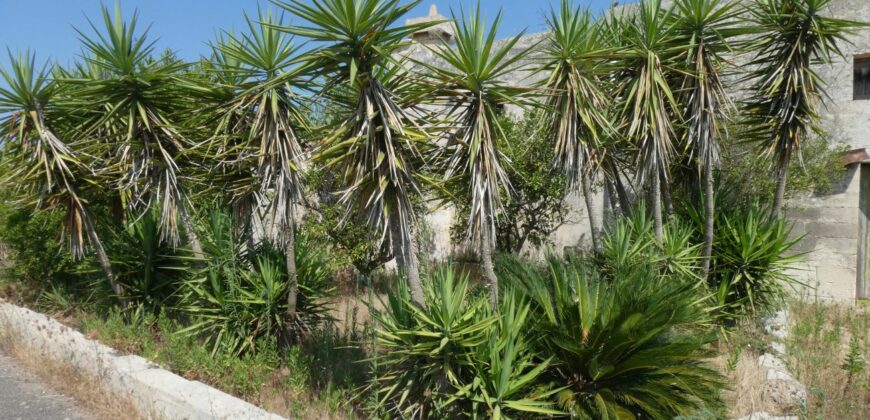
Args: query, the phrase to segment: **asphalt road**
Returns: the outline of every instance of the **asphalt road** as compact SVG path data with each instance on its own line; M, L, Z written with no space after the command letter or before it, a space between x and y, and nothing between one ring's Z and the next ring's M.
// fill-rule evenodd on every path
M36 376L28 372L20 362L0 353L0 420L90 420L86 413L78 407L73 399L67 396L59 394L38 380Z

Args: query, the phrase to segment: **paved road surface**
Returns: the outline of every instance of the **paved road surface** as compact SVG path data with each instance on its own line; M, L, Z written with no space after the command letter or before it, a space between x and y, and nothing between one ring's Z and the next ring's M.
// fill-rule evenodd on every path
M40 382L37 377L29 373L21 363L0 353L0 420L90 420L82 409L78 408L74 400L69 397L59 394Z

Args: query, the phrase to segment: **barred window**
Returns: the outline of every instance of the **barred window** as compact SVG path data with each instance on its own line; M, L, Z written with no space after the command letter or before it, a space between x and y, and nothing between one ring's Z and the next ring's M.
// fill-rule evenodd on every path
M853 98L855 100L870 100L870 57L855 57L854 62Z

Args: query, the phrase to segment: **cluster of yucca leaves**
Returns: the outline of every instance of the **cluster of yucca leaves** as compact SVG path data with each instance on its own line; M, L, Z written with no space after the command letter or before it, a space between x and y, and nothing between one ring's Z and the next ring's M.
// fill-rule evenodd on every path
M248 250L242 237L235 232L230 214L220 210L213 210L206 219L202 245L207 256L206 267L197 271L195 277L184 282L180 290L180 302L177 309L190 317L191 325L182 332L202 337L214 352L244 353L256 351L258 343L273 340L288 343L296 342L303 335L322 325L329 317L325 300L333 290L329 284L329 274L325 251L301 237L295 248L299 293L297 301L298 317L287 317L287 297L289 293L284 255L280 249L267 242L262 242Z
M678 272L662 274L662 266L652 263L622 268L617 278L601 274L598 261L577 258L566 261L552 258L543 267L522 259L502 258L497 265L503 289L497 313L488 308L484 291L469 285L467 277L448 266L437 270L425 282L425 305L415 306L404 287L389 295L384 309L374 315L380 324L376 332L381 353L376 358L380 374L372 383L382 414L392 417L427 418L510 418L547 417L606 418L664 418L690 414L699 408L716 409L723 378L705 362L712 355L709 346L715 336L707 333L712 322L705 303L703 287L696 277L686 278ZM644 234L654 237L651 228Z
M792 224L771 214L770 209L756 202L745 205L726 201L723 197L718 197L720 210L716 215L715 222L717 233L714 239L710 273L708 283L715 296L716 307L723 319L734 319L741 316L763 314L783 304L789 288L801 284L789 273L795 269L802 256L793 249L802 237L792 235ZM704 216L691 207L687 212L689 219L700 233Z

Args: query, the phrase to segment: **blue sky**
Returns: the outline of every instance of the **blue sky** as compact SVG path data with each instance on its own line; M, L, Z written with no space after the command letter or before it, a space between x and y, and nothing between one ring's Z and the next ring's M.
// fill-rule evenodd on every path
M36 52L39 61L52 60L65 65L71 63L81 52L74 27L89 31L86 16L99 23L101 3L113 7L115 0L30 0L26 1L0 0L0 47L16 51L28 49ZM120 0L126 15L138 9L141 27L151 24L149 37L158 39L157 50L170 48L186 59L194 59L207 52L207 43L221 29L243 29L243 10L255 16L258 4L266 8L271 4L266 0ZM556 0L481 0L481 5L491 19L500 7L504 12L502 36L513 34L525 29L532 33L544 30L543 15ZM450 8L472 7L476 0L424 0L408 17L425 16L431 4L436 4L442 14L449 16ZM613 0L579 0L597 13L609 6ZM5 52L0 58L0 63L6 64L7 60Z

